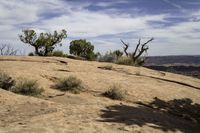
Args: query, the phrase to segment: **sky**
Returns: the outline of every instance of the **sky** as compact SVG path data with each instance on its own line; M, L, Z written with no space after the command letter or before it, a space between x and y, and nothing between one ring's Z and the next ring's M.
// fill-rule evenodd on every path
M68 53L70 41L77 39L85 39L91 42L95 47L95 51L103 53L107 51L120 49L123 50L123 46L120 39L130 44L129 51L133 51L140 37L143 43L152 37L156 39L149 44L149 49L148 53L150 56L163 55L200 55L200 0L0 0L0 45L4 44L8 44L19 50L21 54L26 54L34 50L32 47L22 43L19 39L19 34L22 34L22 30L27 29L34 29L37 33L46 32L52 32L55 30L59 31L63 29L67 30L68 37L62 42L64 46L55 48Z

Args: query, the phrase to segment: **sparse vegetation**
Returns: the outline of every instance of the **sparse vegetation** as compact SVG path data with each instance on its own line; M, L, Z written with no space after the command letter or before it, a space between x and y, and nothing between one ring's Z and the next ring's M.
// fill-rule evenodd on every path
M8 90L13 86L15 85L15 80L13 80L10 76L3 72L0 72L0 88L5 89L3 90Z
M36 83L38 82L34 80L22 79L18 81L16 85L17 86L12 87L11 90L12 92L24 95L36 96L41 94L43 91L43 89L39 87L38 83Z
M133 60L129 57L123 57L119 58L116 62L116 64L127 65L134 65L134 64Z
M118 60L121 56L122 57L123 54L124 53L119 50L115 50L113 53L116 57Z
M103 93L103 95L109 98L116 100L121 100L125 98L125 91L122 90L119 85L113 84L115 85L110 86L108 90L107 91Z
M13 56L17 55L18 50L16 50L9 45L7 44L1 44L0 47L0 55L3 56Z
M68 91L76 94L79 93L80 93L80 92L84 87L82 85L82 81L76 77L74 76L71 76L67 77L58 79L57 83L54 85L54 88L62 91Z
M116 59L117 59L115 54L112 53L114 52L109 51L111 52L106 52L106 54L104 55L100 55L99 59L97 60L100 62L112 62L112 63L116 61Z
M56 50L52 52L52 56L61 57L66 57L68 56L64 54L63 51L59 50Z

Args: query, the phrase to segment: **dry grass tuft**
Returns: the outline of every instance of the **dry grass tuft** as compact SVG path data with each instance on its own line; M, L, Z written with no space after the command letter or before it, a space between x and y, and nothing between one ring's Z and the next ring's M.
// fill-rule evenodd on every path
M123 100L124 99L126 94L124 90L121 89L119 85L115 85L115 84L111 86L110 86L108 90L107 91L103 93L103 95L109 98L116 100Z
M39 95L44 91L43 88L40 88L37 82L38 81L25 79L21 79L17 82L16 86L13 87L9 90L15 93L21 94L24 95L36 96Z
M68 77L62 78L57 80L56 85L55 83L54 88L62 91L67 91L77 94L78 92L79 94L81 90L85 88L82 86L82 81L76 77L74 76L70 76Z

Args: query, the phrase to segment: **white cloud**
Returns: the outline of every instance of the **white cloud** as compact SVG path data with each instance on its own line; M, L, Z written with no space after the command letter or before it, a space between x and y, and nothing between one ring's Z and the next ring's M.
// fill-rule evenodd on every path
M156 15L139 17L131 18L132 17L116 16L111 16L106 14L98 13L94 13L86 11L81 11L83 12L75 12L67 16L62 16L54 18L50 20L45 20L38 24L37 27L44 27L47 29L52 30L66 28L73 37L75 36L86 37L93 37L101 35L110 34L115 34L123 32L127 32L134 31L143 30L149 26L148 23L150 21L164 21L165 15Z
M108 40L101 38L103 40L99 40L98 37L104 35L111 34L115 35L121 33L134 32L137 37L150 37L152 36L156 38L155 43L152 47L156 49L154 46L165 47L169 46L173 44L177 46L183 47L187 50L189 43L193 47L200 48L198 44L200 41L199 37L200 35L199 28L200 22L196 21L181 22L177 24L171 26L165 27L161 26L156 28L148 22L167 22L165 19L172 16L169 14L151 15L137 16L137 11L135 15L113 14L109 14L105 12L93 12L85 9L90 3L86 2L86 3L73 4L73 2L68 3L61 0L31 0L33 1L23 0L19 1L15 0L6 1L0 1L0 40L9 40L13 41L18 40L17 43L19 43L18 35L23 28L34 28L38 32L43 32L63 29L67 29L70 38L93 38L91 39L94 43L98 44L97 49L101 51L107 49L108 47L111 49L115 49L119 47L120 40L112 40L112 38ZM200 12L190 12L186 14L192 18L198 18L194 20L199 20ZM170 2L169 0L164 0L173 6L182 9L180 6ZM114 3L105 3L99 2L98 4L101 6L107 6ZM55 12L60 13L60 16L52 16L51 12ZM43 19L43 14L51 16ZM196 49L194 49L194 53L198 53ZM133 38L130 35L130 39L126 41L128 41ZM119 43L115 45L116 42L119 42ZM107 48L102 48L100 46L105 47ZM163 51L167 53L169 51ZM166 42L161 42L164 40Z
M11 0L12 1L0 1L0 23L7 24L11 24L9 25L15 24L19 24L24 23L33 22L37 20L38 20L38 18L37 14L38 8L35 6L29 6L25 3L21 1L15 2Z

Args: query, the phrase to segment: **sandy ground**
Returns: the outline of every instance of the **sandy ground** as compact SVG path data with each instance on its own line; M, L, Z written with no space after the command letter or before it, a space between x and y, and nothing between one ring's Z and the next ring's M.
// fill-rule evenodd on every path
M169 73L156 71L140 67L135 67L112 64L114 70L105 70L97 68L110 64L108 63L81 61L64 58L48 57L0 57L0 70L5 72L12 76L16 80L23 77L36 80L45 90L40 98L19 95L0 89L0 132L4 133L23 132L48 132L46 133L55 132L72 133L76 132L93 133L112 133L140 132L144 133L149 132L189 132L194 133L200 131L200 124L162 111L138 104L140 102L148 104L154 100L154 96L165 101L187 98L191 100L195 103L200 104L200 80L185 76ZM65 95L57 96L64 93L51 88L54 83L55 79L68 76L73 75L82 80L86 89L83 93L77 94L65 93ZM105 92L111 84L119 84L127 93L126 99L122 101L111 100L100 95L103 92Z

